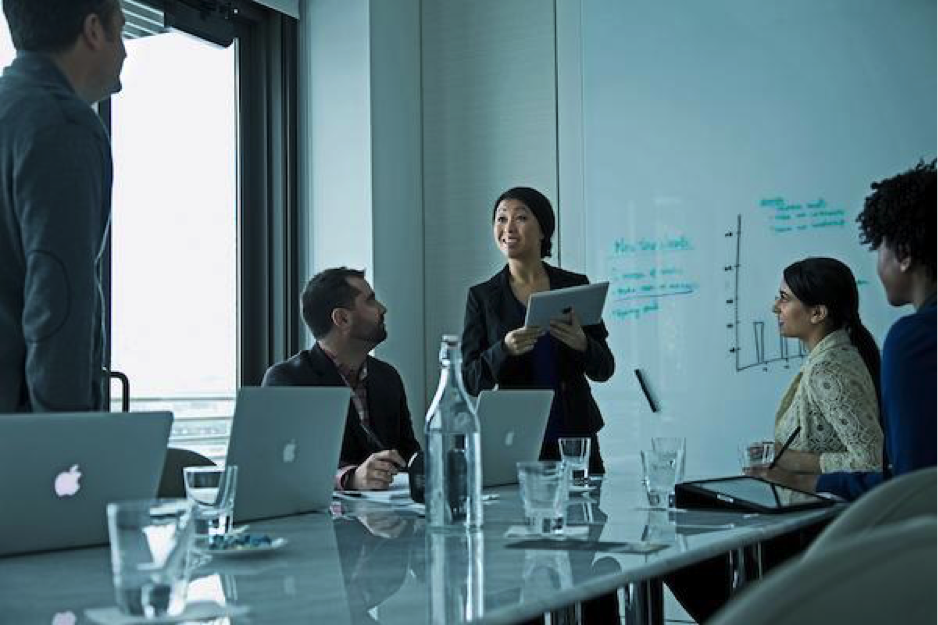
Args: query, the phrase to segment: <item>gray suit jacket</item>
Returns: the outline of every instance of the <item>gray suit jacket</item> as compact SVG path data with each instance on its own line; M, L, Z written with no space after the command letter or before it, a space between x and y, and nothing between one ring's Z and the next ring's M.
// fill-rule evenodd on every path
M110 209L112 166L110 146L104 127L89 105L79 99L60 70L45 55L21 52L0 78L0 413L28 411L77 411L101 408L103 397L101 365L104 348L100 271Z

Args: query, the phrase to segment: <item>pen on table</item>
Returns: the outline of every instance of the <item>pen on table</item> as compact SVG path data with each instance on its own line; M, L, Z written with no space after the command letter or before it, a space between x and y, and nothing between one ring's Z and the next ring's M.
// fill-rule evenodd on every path
M791 434L775 456L768 468L770 470L774 468L779 459L789 447L793 442L796 437L801 431L801 427L799 424Z
M652 411L653 412L657 412L658 408L652 397L641 372L639 369L635 369L634 372L637 379L640 385L642 391Z

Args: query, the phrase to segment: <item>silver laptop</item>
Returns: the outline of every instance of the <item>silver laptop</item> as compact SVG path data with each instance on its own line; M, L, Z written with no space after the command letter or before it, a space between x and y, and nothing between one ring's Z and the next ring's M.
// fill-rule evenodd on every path
M113 501L154 498L163 468L173 416L170 412L139 413L65 413L0 415L0 555L104 544L108 542L106 504Z
M226 463L239 466L234 518L237 522L303 513L327 508L330 503L351 396L348 387L246 387L239 389Z
M477 408L481 428L482 468L483 487L518 483L516 462L538 460L554 394L553 390L499 390L480 392Z

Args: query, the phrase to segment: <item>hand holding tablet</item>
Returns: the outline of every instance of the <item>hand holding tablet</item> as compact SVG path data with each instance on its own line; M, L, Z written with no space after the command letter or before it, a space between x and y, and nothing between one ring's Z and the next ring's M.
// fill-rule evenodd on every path
M506 334L503 341L506 351L512 356L520 356L532 350L539 337L544 333L539 327L529 327L525 326L511 331Z
M549 332L553 337L565 345L576 351L582 352L586 350L588 346L588 341L580 323L579 318L575 310L571 310L568 315L569 321L555 319L550 321Z
M609 284L607 281L594 284L590 284L534 293L529 297L525 322L526 327L548 329L552 320L558 320L570 323L570 312L575 311L582 326L594 325L601 322L603 308Z

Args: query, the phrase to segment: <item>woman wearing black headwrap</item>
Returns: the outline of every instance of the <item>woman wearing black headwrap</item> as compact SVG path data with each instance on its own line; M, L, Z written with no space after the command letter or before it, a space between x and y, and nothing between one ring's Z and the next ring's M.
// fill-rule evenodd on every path
M473 395L490 388L551 388L555 393L541 451L541 459L559 459L558 437L591 437L590 474L605 473L596 435L603 425L602 416L592 396L587 378L599 382L607 381L614 373L614 358L606 342L608 334L603 323L582 327L574 310L567 321L552 321L549 328L526 328L524 322L528 299L533 293L586 284L589 280L585 276L560 269L543 262L543 258L550 256L555 219L549 200L537 190L518 186L505 192L496 200L493 210L493 233L496 244L508 262L498 274L469 290L462 339L463 375L466 388Z

